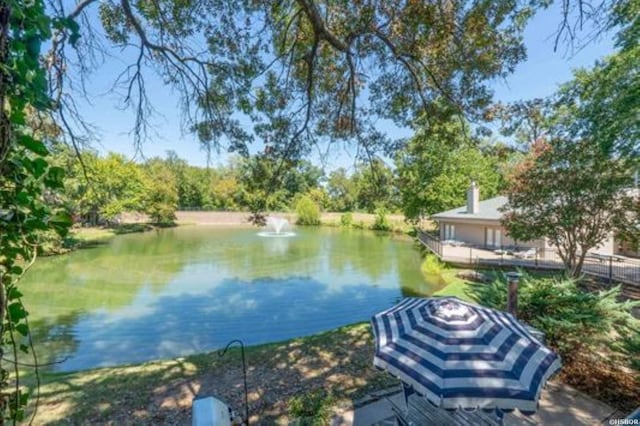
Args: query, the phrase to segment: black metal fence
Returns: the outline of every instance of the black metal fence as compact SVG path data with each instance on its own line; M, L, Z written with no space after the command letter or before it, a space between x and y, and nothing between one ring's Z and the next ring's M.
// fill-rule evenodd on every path
M462 266L511 266L532 269L551 269L560 270L564 269L564 263L556 250L546 249L538 249L530 247L504 248L500 249L463 245L449 245L441 241L435 236L419 231L417 237L422 244L444 261ZM636 286L640 285L640 260L627 257L596 254L589 253L585 258L582 270L583 273L613 281L629 284Z
M418 230L417 237L421 243L435 254L441 258L442 258L442 244L439 238L424 232L425 231Z

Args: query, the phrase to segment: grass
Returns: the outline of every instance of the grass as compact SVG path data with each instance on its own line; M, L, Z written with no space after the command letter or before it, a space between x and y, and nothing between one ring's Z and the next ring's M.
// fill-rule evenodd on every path
M114 368L105 368L73 373L44 374L36 424L184 424L189 422L192 399L196 394L213 395L226 402L239 413L244 412L240 350L233 348L222 359L215 353L201 354L175 359ZM273 344L248 347L246 353L248 368L249 410L252 424L288 424L291 420L288 415L294 397L319 394L330 395L332 407L347 407L370 392L396 385L397 381L387 374L372 367L373 346L372 333L368 323L359 323L316 335Z
M458 270L452 269L447 269L440 275L447 284L442 288L434 293L435 296L454 296L466 301L475 302L471 296L470 297L472 286L481 285L468 281L464 280L455 276Z
M73 228L70 233L65 239L63 244L66 249L73 249L91 247L103 244L115 236L131 233L144 232L153 229L153 226L145 223L127 223L109 227L85 227Z

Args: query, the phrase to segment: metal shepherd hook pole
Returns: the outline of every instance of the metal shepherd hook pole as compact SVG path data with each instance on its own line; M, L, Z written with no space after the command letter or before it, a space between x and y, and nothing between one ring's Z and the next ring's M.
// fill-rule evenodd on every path
M242 341L238 339L233 339L235 340L230 341L222 351L218 353L219 357L223 357L231 346L235 343L239 344L241 350L241 354L243 371L244 389L245 403L245 422L247 426L249 425L248 400L247 376L246 371L245 353L244 349L244 345Z

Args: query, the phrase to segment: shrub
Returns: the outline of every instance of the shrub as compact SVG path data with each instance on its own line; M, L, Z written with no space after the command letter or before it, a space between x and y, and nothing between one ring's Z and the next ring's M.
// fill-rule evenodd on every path
M427 254L424 260L421 265L421 271L424 275L428 276L439 275L442 273L446 266L443 262L440 261L436 255L432 254Z
M310 197L305 195L300 198L296 204L297 221L296 223L300 225L320 225L320 210L318 206Z
M568 362L580 355L599 352L600 348L607 348L620 352L624 346L634 345L628 341L640 331L640 321L631 316L631 308L640 305L640 301L632 302L619 302L620 286L596 293L592 293L581 290L573 279L545 278L535 278L524 273L519 283L518 298L518 318L546 333L547 343L561 355L564 361ZM484 286L477 286L472 289L473 297L481 304L495 308L505 310L507 295L507 279L502 274L496 281Z
M150 218L153 223L160 225L173 225L176 217L175 213L176 209L174 205L166 203L158 203L149 206L146 211Z
M323 390L319 389L303 395L293 397L289 401L289 414L296 419L295 425L306 426L325 425L329 423L331 413L330 408L333 401L333 398Z
M391 230L391 226L387 219L386 214L386 209L382 208L378 208L375 212L375 220L372 226L372 230L387 231Z
M344 227L351 227L353 223L353 218L352 213L348 212L343 214L342 214L340 218L340 225Z

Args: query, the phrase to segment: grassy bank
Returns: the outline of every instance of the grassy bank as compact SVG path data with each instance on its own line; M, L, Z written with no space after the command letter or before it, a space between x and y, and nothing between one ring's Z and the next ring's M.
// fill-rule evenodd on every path
M44 376L36 424L185 424L189 422L191 401L196 394L216 395L240 412L243 406L242 377L240 354L239 349L233 349L222 359L215 352L167 361L161 361L116 368L106 368L68 374L52 374ZM369 324L356 324L308 337L280 343L251 347L247 349L249 408L252 424L286 424L289 420L290 402L294 396L324 390L330 393L333 406L348 406L371 391L386 388L397 383L390 376L374 369L372 365L373 350L372 337Z

